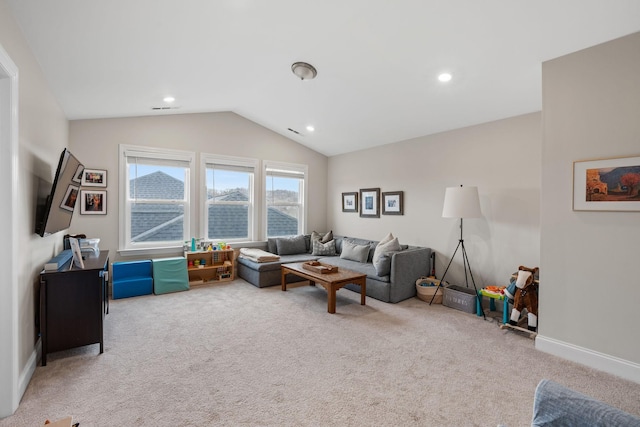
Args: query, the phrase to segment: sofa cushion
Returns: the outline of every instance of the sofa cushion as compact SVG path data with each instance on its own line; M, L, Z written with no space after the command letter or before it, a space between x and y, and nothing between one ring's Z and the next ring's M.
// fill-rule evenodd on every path
M268 238L267 241L267 248L268 252L270 252L274 254L278 254L277 247L277 239L275 238Z
M335 245L335 240L330 240L329 242L323 243L317 239L312 241L312 255L323 256L331 256L336 254Z
M344 269L364 274L366 274L368 279L370 279L388 283L390 282L390 275L382 276L378 276L375 269L371 263L362 263L342 258L339 256L332 256L328 257L319 257L317 261L339 267L339 269ZM415 283L413 288L415 291Z
M386 237L379 242L375 249L372 262L379 276L384 276L389 274L391 267L391 258L390 253L394 251L400 251L401 247L396 236L395 238L390 232Z
M344 259L356 261L362 263L368 262L367 260L370 248L370 245L358 245L353 243L349 241L345 241L343 244L342 251L340 257Z
M296 235L298 236L276 238L277 250L279 255L287 255L305 253L306 251L306 246L305 239L303 235Z

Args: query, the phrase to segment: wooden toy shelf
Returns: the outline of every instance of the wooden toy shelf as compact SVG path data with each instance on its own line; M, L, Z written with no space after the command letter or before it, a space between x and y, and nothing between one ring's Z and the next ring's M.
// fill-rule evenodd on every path
M217 282L232 281L234 278L234 249L226 250L185 252L190 287L205 284Z

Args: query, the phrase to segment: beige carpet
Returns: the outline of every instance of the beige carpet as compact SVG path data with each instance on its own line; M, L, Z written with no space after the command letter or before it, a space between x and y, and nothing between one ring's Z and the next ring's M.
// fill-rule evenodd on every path
M536 351L533 340L498 328L499 323L438 305L431 306L415 298L394 305L368 298L366 307L359 304L359 295L347 290L338 291L337 314L328 315L325 291L311 286L300 286L283 293L278 287L259 289L241 280L178 293L114 300L105 322L105 353L98 356L98 345L50 354L47 367L38 367L16 414L0 421L0 426L39 426L47 418L54 420L70 415L82 426L495 426L501 423L512 427L530 425L534 390L541 378L549 378L640 416L640 385Z

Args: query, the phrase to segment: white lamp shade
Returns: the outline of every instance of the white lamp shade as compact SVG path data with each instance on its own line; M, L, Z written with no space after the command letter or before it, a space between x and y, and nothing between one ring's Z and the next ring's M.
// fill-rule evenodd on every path
M472 186L466 187L461 186L457 187L450 187L446 188L442 217L449 218L476 218L481 217L480 205L478 191L477 187Z

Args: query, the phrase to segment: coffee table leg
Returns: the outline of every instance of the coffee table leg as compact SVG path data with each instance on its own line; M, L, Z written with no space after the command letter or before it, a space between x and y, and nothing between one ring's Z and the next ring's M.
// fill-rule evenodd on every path
M281 287L282 291L286 291L286 274L284 269L281 269Z
M329 286L328 293L328 313L335 314L336 310L336 288L333 286Z
M364 280L363 278L360 284L361 290L361 305L366 305L366 278Z

